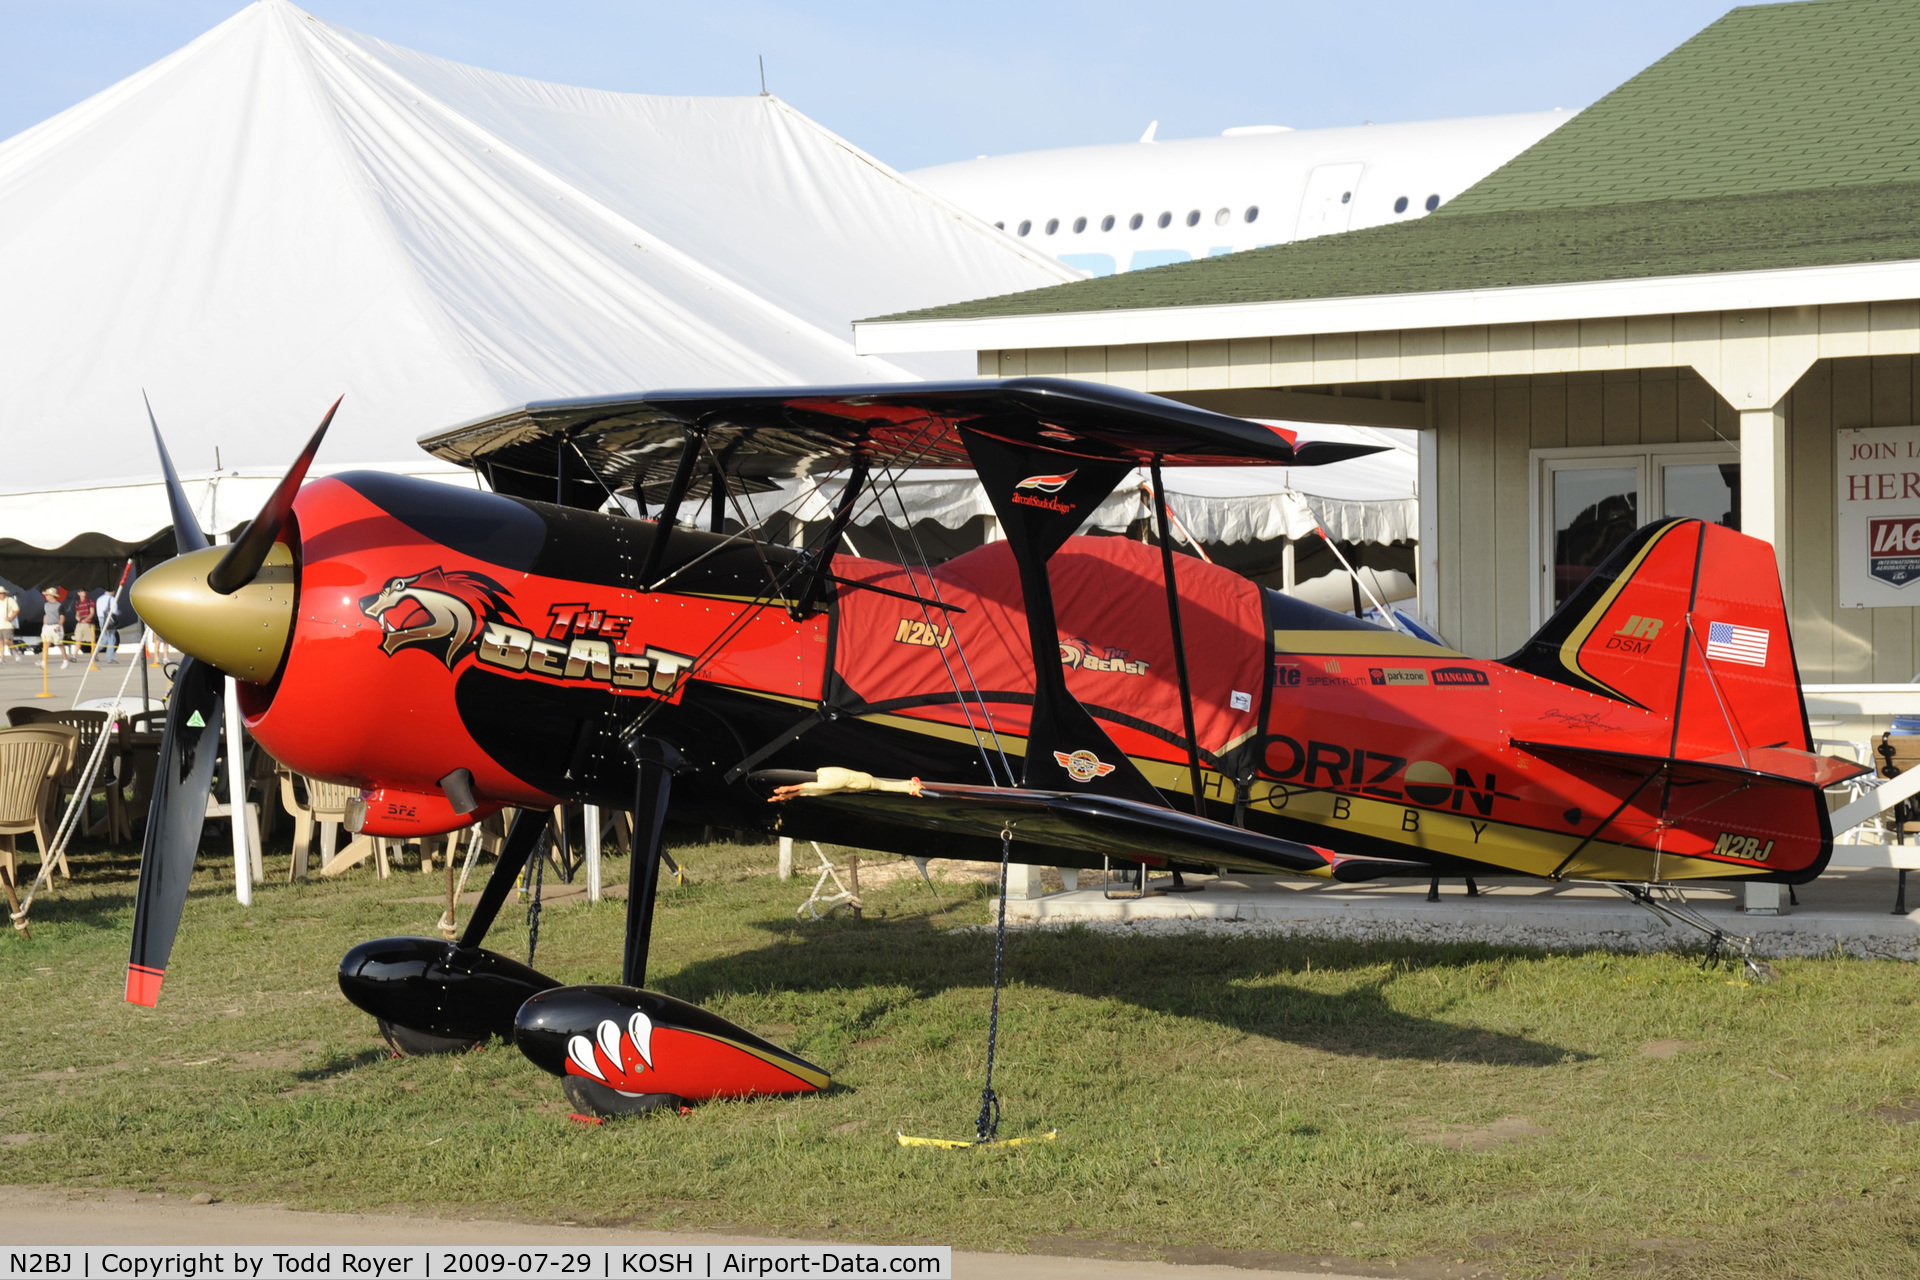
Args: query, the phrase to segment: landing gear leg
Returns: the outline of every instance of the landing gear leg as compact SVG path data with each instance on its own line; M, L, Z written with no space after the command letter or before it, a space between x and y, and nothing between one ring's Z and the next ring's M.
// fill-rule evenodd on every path
M1476 884L1473 878L1469 876L1465 878L1466 890L1466 896L1470 898L1479 896L1479 892Z
M548 820L548 814L541 810L519 809L516 815L496 864L457 944L458 949L469 950L479 947L525 866Z
M1431 880L1429 890L1425 900L1431 903L1436 903L1441 900L1439 875L1434 875Z
M627 743L638 772L634 819L634 860L631 872L623 955L622 984L636 988L644 985L662 855L663 826L670 801L672 776L691 767L678 750L660 738L640 737Z

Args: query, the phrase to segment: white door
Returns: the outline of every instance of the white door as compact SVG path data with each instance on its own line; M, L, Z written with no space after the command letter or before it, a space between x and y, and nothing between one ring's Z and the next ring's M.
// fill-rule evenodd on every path
M1318 165L1309 173L1294 237L1300 239L1347 230L1353 213L1359 182L1365 167L1361 162Z

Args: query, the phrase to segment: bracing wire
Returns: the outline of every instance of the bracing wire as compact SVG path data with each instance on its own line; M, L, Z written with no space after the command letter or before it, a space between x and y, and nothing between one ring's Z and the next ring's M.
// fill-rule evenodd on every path
M745 629L760 612L787 598L787 587L781 583L754 531L762 521L756 519L749 523L745 516L758 513L750 505L743 514L740 507L741 495L735 496L730 487L729 494L743 527L734 537L744 535L753 543L768 572L770 588L744 604L741 610L692 660L678 678L681 685L693 678ZM918 446L913 461L925 456L938 438L937 430L930 439L927 432L940 426L940 420L929 415L912 441L899 453L903 455ZM638 712L631 732L638 732L669 702L665 696L652 700ZM867 496L866 505L854 516L856 520L880 500L877 491ZM769 513L767 520L800 500L801 494L797 494L777 511ZM679 572L690 566L691 562L647 589L656 590ZM713 554L721 548L716 546L698 558ZM994 776L989 765L989 777Z
M1006 774L1008 785L1018 784L981 689L971 669L964 642L958 634L952 616L947 614L947 633L952 636L970 687ZM890 470L883 470L881 492L891 490L902 524L906 529L927 579L934 602L944 607L937 577L914 528L903 498L898 489L897 475ZM980 733L943 646L936 646L961 709L966 718L990 782L997 788L999 784ZM883 502L881 515L912 592L923 598L920 606L924 621L930 626L935 625L910 561L905 555L886 515Z

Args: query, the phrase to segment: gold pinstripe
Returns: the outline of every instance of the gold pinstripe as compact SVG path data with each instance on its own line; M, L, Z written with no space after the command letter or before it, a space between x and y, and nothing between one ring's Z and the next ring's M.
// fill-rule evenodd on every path
M1670 525L1651 538L1603 595L1600 600L1571 632L1561 647L1560 658L1567 669L1623 700L1634 701L1586 671L1579 661L1579 652L1619 595L1631 581L1644 561L1671 531L1674 525Z
M794 1060L771 1054L766 1051L730 1038L684 1028L675 1028L724 1044L755 1057L821 1090L828 1088L831 1082L828 1075Z

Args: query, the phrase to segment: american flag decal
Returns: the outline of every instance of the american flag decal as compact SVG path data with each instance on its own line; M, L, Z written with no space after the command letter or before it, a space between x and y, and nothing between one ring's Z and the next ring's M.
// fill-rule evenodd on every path
M1707 658L1758 666L1766 666L1770 632L1765 629L1745 627L1723 622L1712 622L1709 626L1705 653Z

